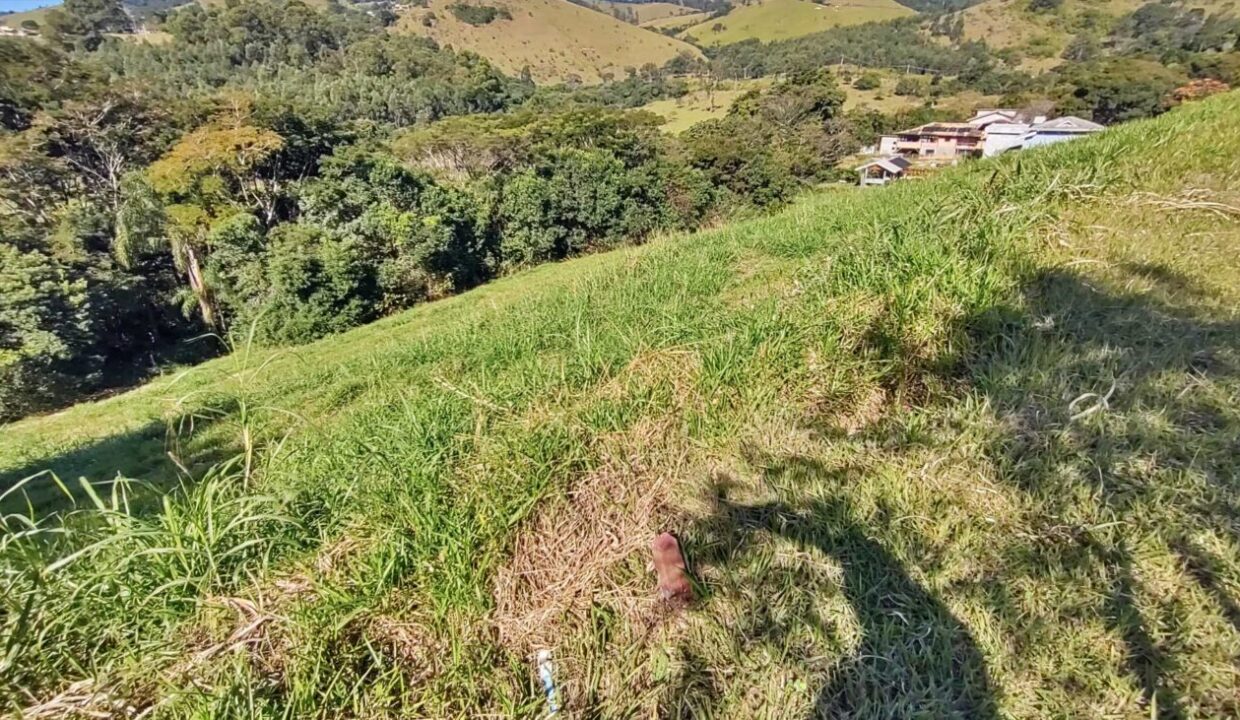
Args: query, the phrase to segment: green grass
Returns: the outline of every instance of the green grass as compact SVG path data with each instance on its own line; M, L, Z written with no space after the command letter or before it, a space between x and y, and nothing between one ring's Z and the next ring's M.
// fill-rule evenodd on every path
M702 46L721 45L756 39L766 42L803 36L835 27L896 19L916 14L912 10L892 0L836 0L822 5L806 0L760 0L749 4L738 4L726 15L720 18L707 19L682 31L679 36Z
M654 113L664 118L665 122L661 127L666 132L677 134L702 121L725 117L734 102L750 90L766 88L770 85L770 79L763 78L752 80L738 80L719 83L714 92L708 92L701 83L692 83L690 92L683 97L653 101L639 108Z
M3 481L52 464L71 491L81 471L105 482L117 468L165 487L176 474L164 438L188 468L196 457L235 457L157 503L142 488L105 483L94 500L77 488L79 510L37 522L9 513L0 541L1 697L11 708L47 701L127 704L157 717L540 716L543 704L530 656L537 646L553 647L564 700L574 714L605 716L848 717L1225 717L1237 715L1236 647L1240 647L1240 460L1240 224L1240 95L1230 94L1083 141L989 161L881 190L816 194L772 216L534 270L300 349L239 353L109 400L0 427ZM655 608L644 548L658 528L679 533L699 583L697 605L671 617ZM56 485L43 476L24 485L51 503ZM123 489L144 500L126 510Z

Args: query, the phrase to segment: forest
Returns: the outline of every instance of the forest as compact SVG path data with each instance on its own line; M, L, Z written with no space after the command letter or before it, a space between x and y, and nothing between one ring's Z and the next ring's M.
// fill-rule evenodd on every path
M682 57L665 66L633 69L621 80L592 88L537 87L526 77L507 77L480 56L386 30L393 16L334 3L317 10L297 0L269 0L157 11L169 42L145 42L126 35L130 20L116 0L70 0L49 15L42 42L0 37L0 421L44 411L246 343L299 344L471 287L514 270L780 206L806 188L841 177L837 163L883 132L939 118L932 105L898 115L845 109L841 80L826 69L839 57L864 57L875 66L906 66L933 88L975 88L1017 105L1049 96L1060 109L1109 123L1156 114L1168 108L1168 93L1191 76L1235 81L1235 22L1143 8L1125 20L1095 51L1037 79L1007 66L981 43L939 43L920 34L914 20L856 26L779 43L748 42L716 49L706 62ZM679 137L659 132L657 118L630 108L687 92L687 81L763 75L779 79L738 99L726 118L701 123Z

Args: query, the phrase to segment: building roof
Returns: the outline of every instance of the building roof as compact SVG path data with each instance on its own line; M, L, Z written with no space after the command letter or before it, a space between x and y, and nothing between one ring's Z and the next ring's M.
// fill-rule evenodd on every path
M855 169L859 171L875 166L881 167L891 173L895 174L899 174L911 166L911 162L907 159L901 156L889 156L891 157L878 158L862 165Z
M998 108L978 108L971 119L974 119L993 114L998 114L1013 117L1019 114L1019 111L1014 109Z
M1005 122L997 122L988 125L986 128L986 134L1007 135L1023 135L1029 131L1031 126L1027 123Z
M1074 116L1064 116L1033 126L1030 130L1035 133L1043 132L1062 133L1084 133L1097 132L1105 129L1103 125Z
M1014 122L1019 120L1021 115L1020 111L1011 109L978 109L968 121L969 124L976 126L982 126L1002 121Z
M942 122L938 123L931 123L898 132L896 135L944 135L955 136L982 137L982 130L968 123L951 123Z

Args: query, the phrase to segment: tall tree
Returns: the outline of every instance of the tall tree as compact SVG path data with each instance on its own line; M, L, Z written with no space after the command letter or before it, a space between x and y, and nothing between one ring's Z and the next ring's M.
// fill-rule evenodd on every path
M106 34L133 32L133 23L120 0L66 0L61 7L48 12L43 33L54 42L66 47L92 51L98 48Z
M159 160L150 166L148 176L151 186L172 203L165 208L168 220L163 238L177 268L185 277L204 323L212 329L223 329L214 291L208 283L205 266L210 250L208 239L213 221L234 214L238 206L258 212L270 223L275 220L275 210L281 187L280 180L267 172L266 162L284 146L283 137L271 131L244 125L235 127L203 127L187 135Z

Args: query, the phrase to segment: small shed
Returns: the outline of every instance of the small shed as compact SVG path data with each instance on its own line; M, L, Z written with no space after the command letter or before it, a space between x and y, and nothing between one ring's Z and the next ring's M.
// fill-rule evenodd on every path
M892 156L873 160L857 168L859 179L859 186L884 185L893 180L902 177L912 164L908 159L898 156Z

